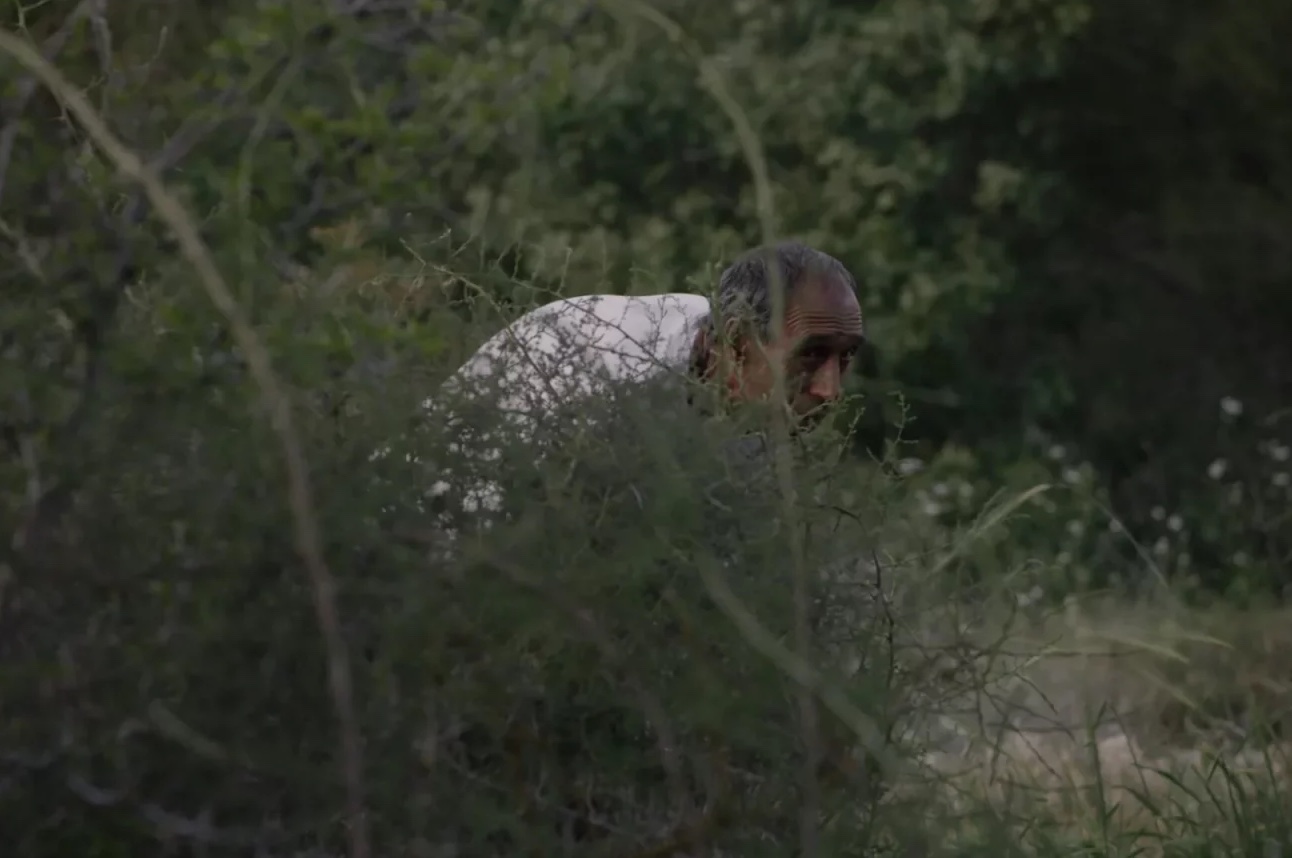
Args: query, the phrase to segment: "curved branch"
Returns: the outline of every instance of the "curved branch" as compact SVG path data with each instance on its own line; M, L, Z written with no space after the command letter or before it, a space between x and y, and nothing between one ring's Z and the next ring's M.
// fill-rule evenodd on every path
M119 172L140 185L161 221L172 231L185 258L193 266L205 291L226 320L237 345L243 353L283 452L288 478L288 499L294 522L296 548L309 575L317 617L327 652L329 687L339 723L349 822L348 833L352 858L369 858L371 852L363 791L363 760L347 650L341 633L336 600L336 585L325 559L309 481L308 468L294 428L290 404L273 369L270 355L234 298L185 207L166 188L155 172L113 134L99 114L63 74L19 36L0 28L0 51L12 57L50 90Z

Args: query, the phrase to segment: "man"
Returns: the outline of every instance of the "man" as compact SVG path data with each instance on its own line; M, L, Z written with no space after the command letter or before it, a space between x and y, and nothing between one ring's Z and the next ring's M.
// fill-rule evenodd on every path
M798 420L809 424L842 395L844 378L865 336L854 278L840 261L802 243L790 241L746 252L721 274L714 307L702 296L678 293L634 297L603 295L558 300L529 312L487 341L442 388L450 401L486 396L503 418L490 430L453 407L446 412L433 400L424 404L430 414L440 413L461 442L449 446L451 455L471 448L485 461L498 458L492 445L498 425L514 429L523 438L568 405L626 383L638 383L667 374L688 375L718 386L721 397L734 402L767 400L775 388L775 366L784 368L787 405ZM476 481L462 496L464 510L497 509L502 497L495 483ZM773 330L773 288L785 289L784 320ZM450 488L443 479L431 491L438 496Z

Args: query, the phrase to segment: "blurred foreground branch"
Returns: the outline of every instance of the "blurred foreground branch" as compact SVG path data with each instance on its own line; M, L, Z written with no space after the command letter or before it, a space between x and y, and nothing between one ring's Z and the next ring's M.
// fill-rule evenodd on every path
M162 222L173 232L183 254L196 271L211 300L226 319L237 344L244 355L283 451L288 477L288 498L295 525L296 547L309 575L319 624L328 652L329 684L340 727L349 824L347 828L352 858L367 858L371 853L364 799L362 753L347 650L341 633L336 601L336 585L323 554L320 531L314 509L307 464L295 434L290 405L274 371L269 353L236 302L185 207L167 190L155 172L117 138L85 97L50 63L20 37L0 29L0 48L41 81L79 122L96 145L124 176L140 184Z

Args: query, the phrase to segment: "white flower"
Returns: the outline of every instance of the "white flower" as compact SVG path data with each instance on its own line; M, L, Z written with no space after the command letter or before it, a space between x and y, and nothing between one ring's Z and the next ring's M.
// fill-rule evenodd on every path
M1066 450L1062 445L1054 444L1049 448L1048 453L1049 457L1055 460L1060 460L1064 458L1066 454Z
M1153 548L1154 553L1160 556L1164 556L1169 552L1170 546L1169 542L1166 537L1160 537L1154 545Z
M935 501L929 500L923 504L923 510L926 515L930 517L934 517L938 515L942 512L942 508L940 504Z
M1210 464L1207 469L1207 473L1210 478L1214 480L1219 480L1224 476L1227 471L1228 465L1225 459L1217 459Z
M1167 523L1168 528L1173 531L1178 532L1183 528L1183 520L1179 515L1173 514L1168 518Z
M1287 472L1277 472L1272 477L1272 482L1275 486L1282 487L1288 487L1292 480Z
M1243 405L1241 401L1233 397L1228 396L1221 398L1220 405L1222 413L1229 417L1236 417L1242 414L1243 410Z
M1018 606L1025 608L1035 603L1041 599L1044 593L1043 589L1038 585L1034 585L1028 592L1018 594L1017 599Z
M1081 536L1085 531L1085 526L1081 521L1075 520L1068 521L1067 528L1069 534L1075 538Z
M1276 461L1281 462L1288 461L1292 454L1292 448L1277 442L1272 442L1269 447L1269 456Z
M1063 474L1064 481L1070 484L1075 485L1081 482L1082 478L1081 472L1077 469L1069 467L1064 469Z
M924 469L924 464L919 458L906 458L899 461L897 465L899 473L905 476L909 476L919 472Z

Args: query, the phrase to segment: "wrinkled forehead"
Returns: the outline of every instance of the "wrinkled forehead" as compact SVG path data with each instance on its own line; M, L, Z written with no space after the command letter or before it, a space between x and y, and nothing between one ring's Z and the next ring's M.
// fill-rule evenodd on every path
M861 335L863 331L861 308L854 290L845 278L825 275L808 275L798 282L789 297L786 307L786 324L796 326L806 325L814 326L824 325L836 330Z

